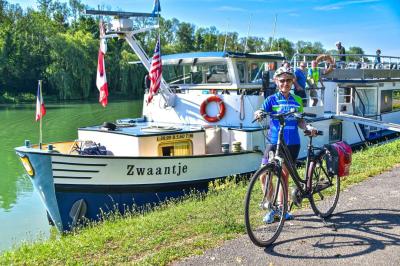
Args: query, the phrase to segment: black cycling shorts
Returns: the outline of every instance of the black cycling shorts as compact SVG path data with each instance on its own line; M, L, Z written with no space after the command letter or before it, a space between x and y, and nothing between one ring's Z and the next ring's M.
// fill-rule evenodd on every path
M262 164L267 164L268 162L269 155L270 151L275 152L276 150L277 145L275 144L267 144L266 148L264 152L264 155L262 159ZM289 145L287 146L293 161L291 162L295 162L298 156L300 149L300 144L296 144L298 145Z

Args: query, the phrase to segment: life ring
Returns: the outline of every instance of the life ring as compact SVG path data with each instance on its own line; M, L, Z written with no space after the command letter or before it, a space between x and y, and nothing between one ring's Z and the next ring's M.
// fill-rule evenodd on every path
M326 75L333 71L334 66L335 64L335 60L331 55L325 54L320 54L316 59L317 64L321 62L325 62L329 63L329 67L325 70L323 74Z
M220 96L214 95L207 98L207 99L203 101L200 107L200 113L203 118L207 121L210 122L216 122L220 121L223 117L225 113L225 105L221 98L219 97ZM207 104L211 102L216 102L219 106L219 112L216 116L212 117L207 114L206 111Z

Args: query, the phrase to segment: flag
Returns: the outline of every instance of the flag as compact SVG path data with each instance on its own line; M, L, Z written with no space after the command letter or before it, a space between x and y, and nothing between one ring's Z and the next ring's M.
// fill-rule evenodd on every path
M107 96L108 98L108 85L106 77L105 66L104 58L107 48L107 46L105 38L104 39L105 33L104 24L102 20L100 20L100 25L99 23L100 31L100 45L98 53L98 63L97 72L96 85L100 93L99 97L99 101L102 105L104 107L107 105L108 101Z
M155 16L156 12L157 14L162 11L161 10L160 1L158 0L154 0L153 10L152 12L152 16Z
M36 111L36 121L39 121L46 113L46 109L43 100L41 89L41 84L39 80L37 91Z
M150 103L153 97L157 92L159 90L162 77L162 64L161 60L160 43L160 37L158 37L158 40L156 44L149 72L150 85L148 98L147 99L147 103Z

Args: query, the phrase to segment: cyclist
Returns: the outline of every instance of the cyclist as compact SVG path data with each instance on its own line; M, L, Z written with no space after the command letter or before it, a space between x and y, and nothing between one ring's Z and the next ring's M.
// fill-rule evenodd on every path
M257 120L261 120L262 118L263 111L273 114L286 113L294 110L299 113L303 112L303 108L302 99L298 96L290 93L295 77L295 76L291 68L281 67L274 73L274 80L278 88L278 92L268 97L264 102L262 106L262 110L258 110L253 114ZM309 130L312 135L316 135L317 131L313 126L307 125L303 119L297 119L293 115L285 117L284 139L289 149L292 160L296 160L300 150L300 137L298 131L298 127ZM267 164L269 155L272 154L276 150L279 130L279 120L271 117L269 132L268 137L270 143L266 145L266 147L262 161L263 165ZM273 223L275 216L280 215L273 210L265 214L264 221L266 223ZM289 174L284 164L281 171L285 186L288 188L288 180ZM293 219L293 215L287 212L284 219L288 220ZM265 186L265 176L260 179L263 189ZM279 200L282 199L282 195L279 195Z

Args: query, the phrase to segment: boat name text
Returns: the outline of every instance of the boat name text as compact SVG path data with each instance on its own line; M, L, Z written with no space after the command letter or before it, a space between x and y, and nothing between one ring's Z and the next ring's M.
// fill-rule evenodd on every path
M157 141L171 140L182 139L189 139L193 138L193 134L191 133L185 133L183 134L167 135L158 136L157 139Z
M175 175L179 176L182 174L187 173L188 169L187 165L181 165L181 163L178 163L178 165L167 166L163 167L137 167L134 165L127 165L127 175L138 175L136 176L151 175Z

